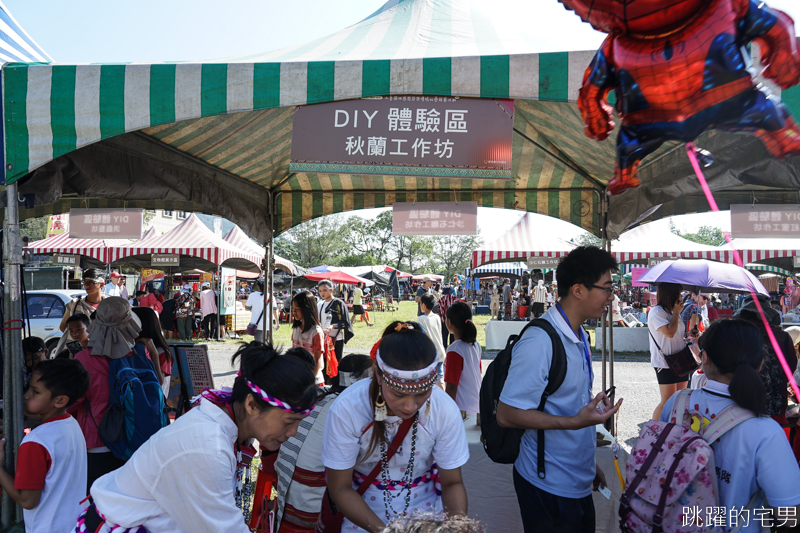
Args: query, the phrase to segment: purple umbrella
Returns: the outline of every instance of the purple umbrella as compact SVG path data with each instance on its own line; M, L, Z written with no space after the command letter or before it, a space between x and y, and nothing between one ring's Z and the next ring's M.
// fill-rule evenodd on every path
M757 278L747 270L733 264L698 259L694 260L681 259L662 262L649 269L638 281L642 283L656 284L663 283L674 283L682 285L686 288L702 292L748 293L752 291L768 296L768 292Z

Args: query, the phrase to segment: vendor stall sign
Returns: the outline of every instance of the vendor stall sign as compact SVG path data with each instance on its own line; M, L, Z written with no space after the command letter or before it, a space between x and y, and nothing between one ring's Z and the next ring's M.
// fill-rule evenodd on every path
M150 282L158 279L162 279L165 277L165 273L163 271L151 269L142 269L141 274L141 282L144 283Z
M680 259L679 257L652 257L648 258L648 266L651 267L666 261L672 261Z
M419 203L399 202L393 204L393 235L477 235L477 202L425 202Z
M300 107L294 112L290 172L301 173L367 174L472 179L511 179L513 110L513 101L432 96L387 96L389 97L342 101Z
M180 254L152 254L151 259L151 266L156 267L162 267L166 266L171 267L176 267L180 266Z
M529 256L527 259L527 267L529 270L538 269L540 270L545 269L550 269L557 268L560 261L560 258L547 257Z
M800 268L800 256L793 256L793 267L796 268Z
M59 266L80 266L80 256L76 255L62 254L57 253L52 255L52 264Z
M231 315L236 313L236 296L237 292L236 287L236 270L232 268L221 267L222 287L222 298L220 314L225 315Z
M631 270L631 278L633 287L647 287L650 285L646 283L639 283L638 281L649 269L645 267L632 267Z
M731 233L734 238L757 238L761 237L784 238L795 238L800 237L800 205L784 204L731 204L730 208L731 218Z
M143 209L93 209L75 208L70 211L70 238L104 239L140 239L142 235Z

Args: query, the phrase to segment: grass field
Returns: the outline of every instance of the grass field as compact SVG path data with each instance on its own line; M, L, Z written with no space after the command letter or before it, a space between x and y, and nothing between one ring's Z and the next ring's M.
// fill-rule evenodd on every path
M392 322L396 320L408 321L416 319L417 305L414 301L404 301L399 303L399 310L394 312L384 311L374 311L369 313L370 321L376 324L371 327L367 326L366 322L362 322L357 318L353 325L355 336L345 345L345 352L354 352L367 353L380 337L384 329ZM282 323L280 329L274 332L274 341L276 345L291 346L291 324ZM473 319L478 331L478 341L485 349L485 326L489 319L489 315L478 315ZM244 341L250 341L254 338L243 334L241 340L228 339L224 342L232 344Z

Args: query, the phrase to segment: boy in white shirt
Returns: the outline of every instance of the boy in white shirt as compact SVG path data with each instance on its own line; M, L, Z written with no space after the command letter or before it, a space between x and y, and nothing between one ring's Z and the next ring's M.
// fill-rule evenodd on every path
M71 359L56 359L39 362L33 372L29 388L23 397L25 415L39 417L42 423L25 436L18 451L16 478L0 467L0 487L16 502L22 506L26 533L39 533L74 530L77 517L81 510L80 502L86 497L87 464L86 443L78 422L66 412L67 408L85 395L89 387L90 378L88 373L79 361ZM4 462L4 449L5 439L0 439L0 465Z
M435 305L435 300L432 294L426 293L420 297L420 307L422 314L416 318L422 327L425 333L433 343L436 348L438 357L437 376L437 384L443 384L443 366L446 354L442 340L442 323L438 314L433 314L432 311Z

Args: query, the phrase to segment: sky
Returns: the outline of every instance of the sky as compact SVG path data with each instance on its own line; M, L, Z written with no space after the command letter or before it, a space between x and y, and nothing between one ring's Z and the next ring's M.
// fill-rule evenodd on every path
M367 17L383 5L383 0L290 0L141 0L134 2L99 0L3 0L9 11L36 42L58 63L82 63L188 61L243 56L298 45L341 30ZM506 24L522 27L535 36L537 52L585 50L596 49L605 38L555 0L474 0L481 9ZM520 218L523 212L479 207L478 223L487 242L500 236ZM676 226L689 230L704 225L714 225L725 229L730 227L729 215L708 213L675 217ZM785 11L796 20L800 20L800 3L796 0L769 0L769 6ZM558 234L581 233L578 227L566 228L550 217L542 217L542 223ZM378 210L367 210L354 213L366 217Z

